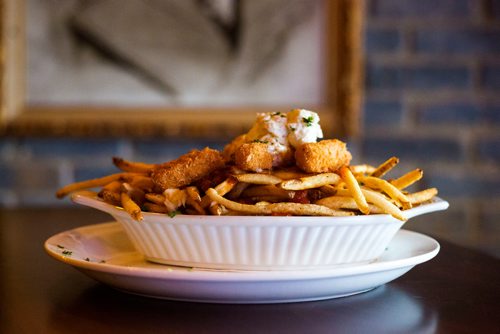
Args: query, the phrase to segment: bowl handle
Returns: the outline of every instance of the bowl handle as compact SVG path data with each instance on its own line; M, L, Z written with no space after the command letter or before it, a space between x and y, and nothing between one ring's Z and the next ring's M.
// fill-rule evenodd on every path
M429 203L414 207L414 208L404 211L404 215L409 219L420 215L432 212L445 210L449 207L449 203L446 201L438 197L435 197L433 201Z
M118 212L122 210L122 209L105 202L98 198L95 192L89 191L80 191L75 193L71 195L71 200L76 203L90 207L107 213L113 216Z

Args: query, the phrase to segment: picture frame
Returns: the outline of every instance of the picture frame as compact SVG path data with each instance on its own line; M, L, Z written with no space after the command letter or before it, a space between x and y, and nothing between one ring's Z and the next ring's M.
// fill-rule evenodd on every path
M0 132L1 136L82 137L115 136L144 137L182 137L211 139L225 137L232 137L247 131L255 119L255 114L259 112L285 111L286 106L266 105L254 105L218 107L208 106L197 107L181 106L136 106L130 107L101 105L31 105L26 102L26 72L25 55L26 49L25 12L24 1L14 0L0 0L0 49L1 53L0 74ZM363 0L324 0L325 29L323 50L326 61L324 75L325 90L323 102L318 105L301 106L319 113L326 137L337 137L356 136L360 129L360 113L362 98L362 50Z

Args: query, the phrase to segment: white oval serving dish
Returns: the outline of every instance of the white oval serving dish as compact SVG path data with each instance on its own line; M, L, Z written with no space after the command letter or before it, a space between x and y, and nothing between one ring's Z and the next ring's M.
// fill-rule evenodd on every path
M121 223L127 235L137 250L149 261L171 265L217 269L250 270L289 270L324 269L334 266L374 262L379 257L404 223L386 214L365 215L342 217L280 216L224 216L178 215L171 217L165 214L143 213L143 220L139 222L131 218L127 212L121 208L111 205L88 193L76 193L71 197L74 202L100 210L109 214ZM408 219L423 214L446 209L449 203L436 197L432 202L404 211Z

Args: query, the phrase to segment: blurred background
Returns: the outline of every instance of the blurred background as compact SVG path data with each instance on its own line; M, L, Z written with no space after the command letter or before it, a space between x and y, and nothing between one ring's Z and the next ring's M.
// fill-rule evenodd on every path
M445 212L420 217L407 223L405 228L430 234L500 257L500 17L500 0L365 0L364 12L363 44L364 94L361 136L345 139L354 157L354 163L368 163L376 165L394 155L399 157L401 162L398 171L406 171L418 167L424 169L425 175L420 187L438 187L441 196L450 202L450 208ZM68 200L55 200L54 193L58 187L71 182L101 176L115 171L111 163L111 155L146 162L158 162L170 160L194 148L210 147L223 148L227 138L216 141L188 139L143 138L81 138L15 137L5 136L0 139L0 205L9 208L55 208L72 205Z

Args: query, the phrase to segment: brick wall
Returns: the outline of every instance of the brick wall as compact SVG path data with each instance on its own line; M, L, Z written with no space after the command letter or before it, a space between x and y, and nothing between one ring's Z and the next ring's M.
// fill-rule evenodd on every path
M419 166L425 169L424 186L431 185L439 188L441 196L449 200L452 206L446 213L424 216L408 223L407 228L435 234L460 243L477 247L500 256L500 168L500 1L460 0L368 0L366 8L366 98L364 118L365 135L359 145L362 159L374 163L393 154L399 156L404 164L411 168Z
M424 168L425 175L420 187L437 186L440 190L440 195L451 202L449 211L420 217L407 223L406 228L432 234L466 245L473 246L500 257L500 5L500 0L367 0L365 45L366 53L366 98L364 110L364 134L362 138L348 140L356 162L380 163L394 154L402 159L397 171L402 172L418 167ZM223 142L208 142L153 140L107 139L85 140L81 139L3 138L0 142L0 200L1 206L69 205L68 201L57 201L53 195L56 188L70 182L114 172L109 158L113 155L148 162L156 162L173 158L193 148L207 145L221 149Z

